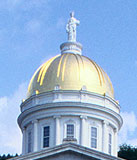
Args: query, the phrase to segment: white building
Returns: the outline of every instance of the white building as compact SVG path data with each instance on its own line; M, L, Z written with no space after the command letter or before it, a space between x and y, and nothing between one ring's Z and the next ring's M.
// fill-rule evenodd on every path
M121 158L117 158L117 138L118 132L122 125L122 119L120 115L120 107L117 101L114 100L113 88L112 84L107 74L92 60L82 55L82 45L76 41L76 28L79 23L79 21L74 18L74 13L71 13L71 16L67 25L66 28L68 35L68 41L60 45L61 54L50 59L37 69L30 82L28 89L27 98L21 105L21 113L18 119L18 123L21 129L23 134L22 155L15 158L20 160L24 159L28 160L32 159L39 160L51 160L55 159L66 160L74 159L83 160L81 159L87 160L91 159L96 160L100 159L103 160L115 160Z

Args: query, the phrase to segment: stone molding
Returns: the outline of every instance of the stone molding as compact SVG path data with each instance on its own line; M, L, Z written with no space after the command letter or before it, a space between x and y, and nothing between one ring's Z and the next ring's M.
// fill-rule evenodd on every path
M80 116L82 115L95 118L95 119L99 119L96 117L102 117L102 121L104 118L104 113L108 113L106 114L110 115L108 118L111 119L109 117L114 117L110 120L114 121L114 120L118 123L119 127L117 128L121 128L121 126L123 123L121 116L115 112L105 107L104 107L97 105L87 103L71 102L57 102L55 103L51 103L47 104L37 105L28 109L21 113L19 117L18 116L18 121L20 128L21 126L21 124L25 116L26 118L27 116L28 115L33 114L37 112L38 111L42 111L43 116L40 114L38 115L40 116L36 118L41 120L44 115L44 118L48 117L57 116L65 116L67 115ZM74 113L67 111L68 112L62 111L66 108L68 108L70 107L72 107L70 108L78 111ZM46 114L44 112L45 109L46 113L47 113L48 108L53 109L54 113ZM88 109L93 110L94 115L92 115L88 112L86 110ZM61 113L56 112L55 108L59 108L61 109ZM98 113L94 113L94 111L98 111Z
M24 159L26 160L35 159L33 158L37 159L46 157L61 153L65 152L66 151L71 151L81 154L81 153L90 157L98 160L99 159L101 158L101 160L123 160L123 159L109 155L102 152L97 151L86 147L84 147L78 144L74 143L66 143L56 146L46 149L44 149L40 151L32 153L30 153L26 155L13 158L10 159L13 160L24 160Z
M110 109L115 111L115 112L119 113L120 109L120 107L118 103L113 99L109 97L85 91L65 91L59 90L57 91L52 91L43 93L38 95L34 95L27 99L23 102L21 103L20 107L22 112L34 106L44 104L59 102L77 102L88 103L96 105L100 105L100 106L104 107L104 106ZM58 99L55 98L55 94L60 94L60 98ZM82 96L85 95L87 96Z

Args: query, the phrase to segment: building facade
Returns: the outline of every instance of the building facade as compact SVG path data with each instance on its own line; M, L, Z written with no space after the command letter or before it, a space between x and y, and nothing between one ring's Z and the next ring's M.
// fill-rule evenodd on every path
M22 149L22 155L14 159L69 159L95 159L100 159L104 160L111 159L117 159L117 136L122 124L122 119L120 115L120 107L118 103L114 98L113 86L108 76L101 67L89 58L82 55L82 45L76 41L76 28L80 22L74 17L74 13L72 12L66 27L66 30L68 34L68 41L60 45L61 52L62 53L52 58L39 67L32 77L28 88L27 99L22 102L21 106L21 113L18 118L18 123L22 131L23 136Z

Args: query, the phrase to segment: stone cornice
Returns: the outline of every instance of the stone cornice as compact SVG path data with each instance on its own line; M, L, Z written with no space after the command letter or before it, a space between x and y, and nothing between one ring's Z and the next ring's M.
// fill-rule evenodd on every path
M119 128L120 128L123 122L121 116L112 110L108 108L93 104L90 103L81 103L81 102L55 102L55 103L47 103L47 104L37 105L24 111L24 112L21 113L18 119L18 123L19 123L19 125L21 126L21 123L22 123L23 119L28 116L35 113L39 111L42 111L44 115L44 119L45 117L55 116L55 115L58 116L58 114L60 115L70 115L71 114L72 117L73 115L76 116L77 115L77 116L82 114L87 114L87 116L91 117L89 116L89 113L86 111L86 108L93 110L93 111L96 110L96 111L99 111L98 114L97 113L96 114L93 112L94 115L96 116L99 115L99 112L102 112L102 114L105 113L112 116L114 120L115 119L119 125ZM57 112L57 115L56 115L56 110L54 111L53 114L51 113L47 115L44 114L44 109L46 111L47 109L62 108L62 109L64 108L65 109L64 112L63 111L60 113ZM77 112L73 112L72 111L69 113L69 112L65 112L66 108L70 108L71 107L71 108L75 108L75 111L77 109ZM103 117L103 115L101 115Z
M64 90L60 90L56 91L51 91L39 94L40 95L34 95L27 99L23 102L22 103L20 106L22 112L26 109L28 108L26 106L32 107L36 105L37 104L45 104L51 102L49 103L53 102L51 103L58 102L62 102L67 101L68 96L67 98L66 94L71 94L70 98L69 96L69 101L74 102L84 102L84 103L88 100L90 103L90 98L92 98L96 99L95 100L99 99L101 102L99 103L102 103L102 106L107 106L109 103L109 106L113 106L112 108L116 107L115 108L116 109L118 113L120 109L120 108L119 104L113 99L111 97L105 96L104 96L90 92L86 91L75 91L77 90L68 91L70 90L66 91L68 90L62 91ZM59 94L63 96L62 97L58 99L53 97L55 94ZM75 96L79 96L79 100L78 98L75 98ZM44 100L44 102L42 102L42 97ZM86 95L86 97L83 97L83 95ZM93 100L91 99L91 103ZM48 99L51 98L50 100ZM39 101L40 98L40 103ZM45 99L46 97L46 101ZM66 97L66 101L65 99ZM48 97L50 98L47 98Z
M53 147L46 149L44 149L40 151L27 154L23 156L19 156L14 158L11 158L11 160L25 160L23 159L28 160L33 159L38 160L42 158L46 158L46 157L55 155L56 154L63 154L63 152L70 151L72 151L80 154L84 154L86 156L90 156L88 157L95 158L97 160L101 158L101 160L123 160L123 159L109 155L102 152L97 151L86 147L84 147L80 145L73 143L66 143Z

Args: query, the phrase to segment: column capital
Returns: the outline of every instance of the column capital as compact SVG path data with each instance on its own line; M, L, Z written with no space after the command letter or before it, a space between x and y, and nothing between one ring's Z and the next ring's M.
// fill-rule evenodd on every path
M60 119L62 117L59 115L57 115L52 117L55 119Z
M32 124L38 123L38 120L36 119L32 121Z
M108 125L108 122L106 120L102 120L102 124L104 125Z
M84 119L87 120L87 116L82 115L81 114L80 119Z

